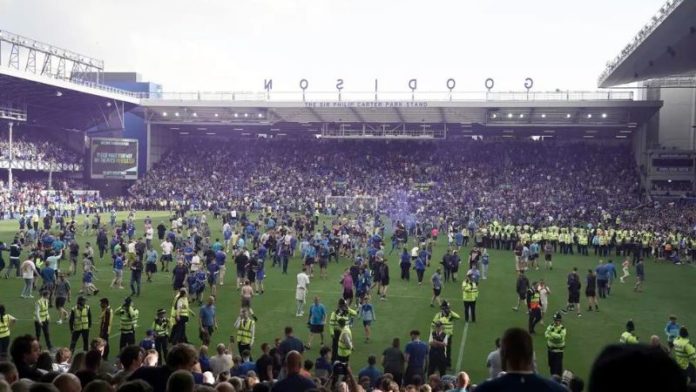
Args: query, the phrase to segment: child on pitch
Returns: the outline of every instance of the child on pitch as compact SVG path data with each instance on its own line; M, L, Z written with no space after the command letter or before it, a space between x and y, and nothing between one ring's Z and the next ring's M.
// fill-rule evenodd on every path
M630 275L629 270L630 264L629 259L626 258L622 263L622 269L623 273L621 277L620 278L621 283L625 283L625 278L629 277Z
M365 333L365 341L367 344L370 340L371 332L371 325L373 321L376 321L376 319L373 305L369 302L370 298L368 294L362 298L361 304L359 310L358 317L362 319Z
M99 289L93 283L95 278L93 269L94 270L93 266L90 266L86 264L83 271L82 283L82 287L79 294L92 295L96 295L99 293Z
M149 328L146 332L146 334L145 338L141 341L139 345L142 349L146 351L151 350L155 350L155 335L153 330Z

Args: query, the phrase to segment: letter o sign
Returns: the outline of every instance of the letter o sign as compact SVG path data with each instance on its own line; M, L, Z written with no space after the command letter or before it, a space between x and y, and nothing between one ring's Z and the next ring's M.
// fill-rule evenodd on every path
M450 92L454 89L456 85L456 81L452 78L449 78L446 82L446 86L450 91Z
M485 87L489 90L491 90L494 86L494 80L491 78L487 78L485 81Z
M299 85L302 90L306 90L308 87L308 81L305 79L301 79L299 83Z

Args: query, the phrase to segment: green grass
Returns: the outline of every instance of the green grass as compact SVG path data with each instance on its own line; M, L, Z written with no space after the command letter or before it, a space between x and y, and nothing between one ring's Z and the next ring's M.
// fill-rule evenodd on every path
M570 313L563 318L568 331L565 366L586 379L595 356L605 344L617 342L627 320L634 319L640 341L647 342L653 333L664 339L663 329L669 314L675 313L683 325L695 325L696 318L689 308L696 289L691 283L696 275L691 265L679 266L655 263L650 259L646 264L645 293L634 293L632 289L633 275L628 285L615 282L610 298L600 302L600 312L586 312L586 301L583 295L583 314L581 319ZM477 306L477 323L469 325L461 363L473 380L480 381L486 377L485 359L493 347L494 340L509 326L527 327L526 313L511 311L516 299L514 261L511 252L491 251L491 264L488 280L482 281ZM373 337L371 343L364 344L362 324L358 319L354 324L353 335L357 343L351 362L354 369L363 367L369 354L380 355L394 337L400 337L403 345L409 340L408 333L411 329L419 329L426 335L436 310L429 306L431 293L429 280L433 267L426 271L426 281L422 287L417 286L414 272L409 284L399 279L398 257L396 252L389 259L391 280L388 301L375 300L377 321L373 325ZM288 325L294 328L298 337L307 340L306 318L295 318L295 276L300 268L299 256L291 261L287 277L267 263L266 294L254 298L253 307L258 317L254 354L258 355L260 344L283 336L283 328ZM544 278L551 289L549 314L565 305L567 294L565 286L566 276L572 267L577 266L584 280L585 270L596 265L597 257L563 256L556 254L553 271L532 271L528 274L531 281ZM140 312L137 340L141 339L154 317L156 308L170 308L172 300L171 279L169 274L157 273L153 283L143 283L143 294L133 302ZM228 342L241 304L234 286L234 267L230 264L224 286L218 288L217 312L220 328L213 337L212 343ZM20 319L12 331L13 336L34 332L32 319L33 300L20 298L22 279L11 279L2 281L0 302L6 305L8 313ZM90 337L96 336L98 325L98 298L105 296L110 298L115 309L128 294L128 273L124 274L124 290L108 288L112 276L109 256L101 261L97 260L99 297L88 297L95 319ZM328 280L313 278L309 288L308 300L319 294L328 311L332 310L340 294L339 275L350 263L342 258L340 265L330 264ZM548 375L543 327L539 326L534 342L540 373ZM460 283L449 284L443 289L443 297L450 301L453 310L463 316ZM53 345L66 347L69 342L68 326L51 323ZM0 222L0 240L10 242L18 227L15 221ZM456 365L465 323L461 320L456 323L452 360ZM441 237L434 251L434 261L439 262L446 247L446 238ZM188 325L188 338L197 345L197 319ZM213 238L221 236L221 222L210 219ZM137 235L142 234L145 212L138 212ZM166 213L149 213L155 224L167 217ZM75 294L81 285L80 276L70 278ZM317 340L308 355L312 360L318 356ZM93 238L78 236L81 246L86 241L95 242ZM118 336L113 336L110 342L113 348L118 346ZM53 320L58 319L55 310L50 309ZM117 334L119 325L115 323L112 333ZM80 232L82 219L77 219Z

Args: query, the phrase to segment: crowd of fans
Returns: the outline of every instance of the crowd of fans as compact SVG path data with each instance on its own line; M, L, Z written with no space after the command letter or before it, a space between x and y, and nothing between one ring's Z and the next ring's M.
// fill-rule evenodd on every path
M49 188L47 180L27 177L13 181L12 191L5 181L0 181L0 219L17 219L22 215L30 215L35 212L42 216L50 211L68 216L73 216L94 211L98 208L106 210L111 203L102 199L96 191L84 192L90 189L87 185L78 180L54 176L53 185Z
M496 368L491 370L491 377L477 386L464 370L452 375L432 375L425 379L417 376L405 387L400 386L394 374L390 373L391 361L400 358L402 370L409 352L396 345L386 349L379 364L373 355L360 371L338 363L331 364L331 356L322 352L315 362L291 347L302 344L286 327L286 337L272 348L265 344L262 355L254 361L246 352L244 357L232 356L223 343L211 354L205 345L198 348L185 343L174 345L159 365L156 351L143 348L143 344L124 346L113 366L103 360L104 342L100 339L93 340L89 351L73 355L70 350L61 347L54 355L41 351L38 340L32 335L23 335L14 339L10 348L11 362L0 362L0 392L81 392L303 392L307 391L374 392L485 392L493 391L533 392L611 392L619 390L657 390L667 392L693 391L692 385L687 386L685 375L664 350L646 345L622 344L608 346L599 354L592 368L587 390L582 379L567 371L561 376L548 379L536 374L533 340L529 332L519 328L509 328L500 339L500 348L494 354ZM650 377L634 377L638 374L650 374Z
M468 221L471 216L482 222L499 221L507 224L541 226L557 225L567 227L622 223L625 228L691 231L696 223L696 215L692 209L677 208L672 205L647 203L641 196L638 174L628 145L607 145L580 143L518 142L455 142L449 143L316 141L309 144L304 141L270 141L260 140L230 143L210 142L185 143L173 150L130 189L133 204L149 209L169 209L176 205L185 204L200 208L233 208L239 210L270 208L274 210L303 211L318 208L330 211L332 205L324 205L326 195L371 196L379 199L379 210L393 219L408 222L438 217Z
M13 143L12 145L13 159L17 161L46 162L64 164L82 164L83 158L80 154L66 147L61 143L54 140L48 140L40 135L26 134L13 135ZM9 138L6 131L0 133L0 160L9 160L10 154Z

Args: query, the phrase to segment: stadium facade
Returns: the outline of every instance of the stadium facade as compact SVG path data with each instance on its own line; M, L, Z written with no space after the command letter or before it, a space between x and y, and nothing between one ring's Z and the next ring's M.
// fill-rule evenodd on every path
M95 159L137 167L136 176L142 176L171 148L194 138L247 139L322 139L409 140L435 143L449 140L480 139L527 139L537 141L577 141L631 144L644 189L653 189L652 184L678 181L690 183L682 194L671 192L670 197L694 192L696 148L696 81L692 75L696 68L696 35L693 24L696 19L696 3L692 1L669 1L617 58L609 62L599 81L601 88L636 82L638 87L605 89L594 92L552 91L499 92L492 89L479 93L460 93L451 89L440 94L420 93L414 89L401 94L331 92L315 92L303 89L289 93L277 93L267 88L260 93L230 92L165 93L159 84L142 81L137 73L104 73L104 62L0 30L0 129L20 133L27 129L52 132L77 153L85 156L85 164L68 167L27 167L12 159L0 161L0 169L58 171L91 180L90 186L103 191L122 192L131 182L117 170L97 173L93 170ZM133 147L124 145L120 153L102 151L94 142L104 137L134 139Z

